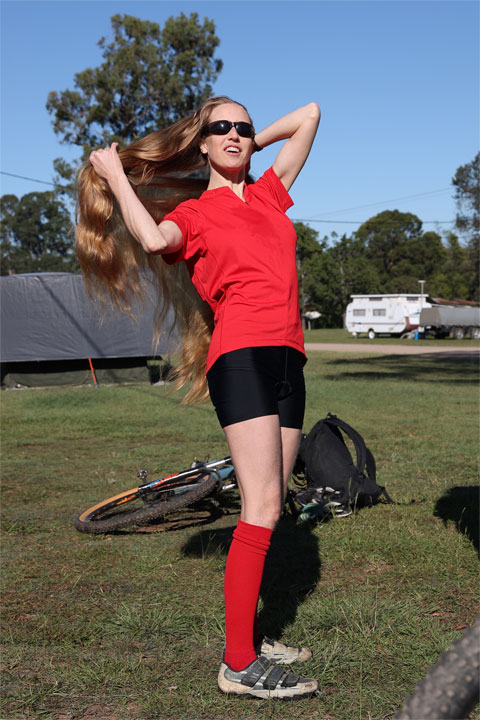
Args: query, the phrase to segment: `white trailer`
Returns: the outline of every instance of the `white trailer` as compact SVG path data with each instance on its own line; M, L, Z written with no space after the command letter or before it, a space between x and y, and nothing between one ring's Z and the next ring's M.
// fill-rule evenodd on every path
M431 302L427 295L423 294L376 294L371 295L351 295L352 302L348 304L345 317L345 328L355 336L365 332L371 340L380 334L399 335L417 329L420 325L420 313L422 308L431 307Z

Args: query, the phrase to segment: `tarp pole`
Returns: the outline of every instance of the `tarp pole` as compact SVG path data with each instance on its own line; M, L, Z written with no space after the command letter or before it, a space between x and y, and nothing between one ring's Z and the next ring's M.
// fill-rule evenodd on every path
M98 385L95 374L93 364L91 358L88 358L89 363L91 372L92 374L94 385L95 388L98 389Z

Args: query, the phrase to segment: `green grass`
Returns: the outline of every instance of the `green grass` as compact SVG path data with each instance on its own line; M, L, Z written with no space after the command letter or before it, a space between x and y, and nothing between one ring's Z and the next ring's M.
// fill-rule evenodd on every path
M76 533L72 521L79 510L135 484L135 471L141 467L165 473L188 465L194 456L222 457L228 451L211 406L180 408L177 395L168 395L163 387L138 386L10 391L2 393L3 435L3 702L1 719L98 720L227 720L269 718L310 718L318 720L378 720L391 717L429 666L460 632L459 627L471 623L478 611L478 500L477 483L478 413L477 369L475 360L311 352L306 368L308 395L305 428L330 411L352 423L363 434L377 461L379 479L399 505L380 504L351 517L316 526L295 526L289 518L282 519L269 553L262 591L263 629L290 642L309 642L315 657L301 671L320 679L320 696L291 704L248 701L223 696L216 691L216 674L224 640L222 579L226 553L239 508L236 495L224 499L225 515L197 526L188 514L183 528L168 531L168 524L99 537Z
M330 343L371 344L373 348L377 345L388 344L399 344L405 346L422 346L458 347L467 348L480 346L480 340L473 340L469 338L459 340L449 337L442 339L436 339L431 337L418 341L385 335L369 340L365 332L359 336L355 337L345 329L339 328L335 329L315 329L305 331L305 341L308 343Z

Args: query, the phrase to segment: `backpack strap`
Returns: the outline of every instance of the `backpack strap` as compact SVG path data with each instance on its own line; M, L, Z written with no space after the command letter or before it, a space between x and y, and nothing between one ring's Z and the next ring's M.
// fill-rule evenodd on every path
M355 446L357 471L361 474L367 462L367 449L363 437L353 428L345 422L329 412L326 417L325 421L337 427L338 427L346 433L346 435L350 437ZM372 454L370 452L371 459L373 460ZM373 467L375 466L374 460Z
M383 494L387 503L392 504L401 504L392 500L385 488L386 487L380 486L378 487L381 487L381 494ZM412 501L410 502L414 502L416 501Z
M304 455L315 441L316 438L322 427L326 421L326 419L322 419L317 421L308 434L302 434L300 444L299 450L299 454L303 462Z
M372 453L368 447L366 447L366 468L368 476L376 483L376 465L374 457Z

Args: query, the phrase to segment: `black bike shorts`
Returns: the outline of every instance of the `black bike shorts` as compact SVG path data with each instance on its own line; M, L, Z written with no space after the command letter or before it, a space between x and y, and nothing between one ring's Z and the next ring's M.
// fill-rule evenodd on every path
M285 346L246 347L226 353L218 358L207 373L207 379L211 398L221 425L223 427L249 419L275 414L279 416L280 426L301 429L303 425L305 405L305 385L303 371L305 356L298 350Z

